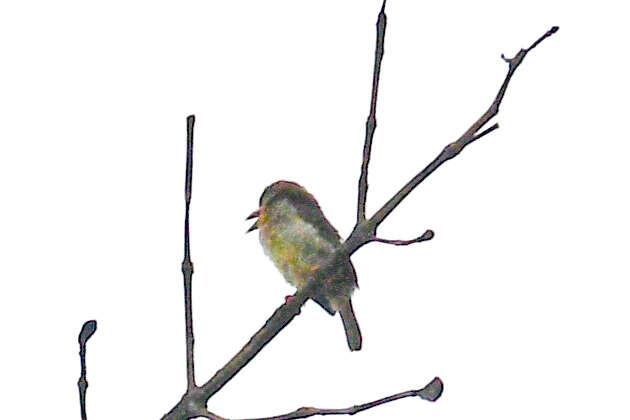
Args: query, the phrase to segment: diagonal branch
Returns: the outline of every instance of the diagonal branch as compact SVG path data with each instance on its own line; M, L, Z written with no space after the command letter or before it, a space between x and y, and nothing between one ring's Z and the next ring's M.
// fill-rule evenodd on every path
M386 0L384 0L377 21L377 33L371 97L370 110L368 118L366 122L366 133L363 154L363 158L359 183L357 217L357 223L363 222L366 218L366 201L368 185L367 181L368 173L368 168L370 159L372 143L376 126L376 108L381 64L384 52L384 41L387 19L385 11Z
M374 228L380 224L402 201L407 195L435 170L445 162L455 157L469 144L491 132L498 128L497 123L478 135L477 132L493 117L498 114L500 105L502 101L509 83L516 70L520 65L527 54L530 51L546 38L558 31L558 27L554 26L542 36L527 49L522 49L511 59L502 58L509 64L508 72L495 98L490 106L484 114L476 121L471 126L458 140L446 146L440 154L426 167L412 179L379 210L368 221Z
M187 388L189 390L196 388L194 365L194 337L192 311L192 277L194 269L190 256L189 223L189 213L192 190L193 143L195 116L191 115L187 117L187 148L186 167L185 190L185 229L184 258L181 266L184 282L186 341Z
M217 392L235 375L247 364L253 359L260 350L300 313L300 309L303 305L313 294L313 290L317 287L316 282L310 282L310 285L300 290L276 310L270 318L266 321L264 325L236 355L205 384L199 388L207 399Z

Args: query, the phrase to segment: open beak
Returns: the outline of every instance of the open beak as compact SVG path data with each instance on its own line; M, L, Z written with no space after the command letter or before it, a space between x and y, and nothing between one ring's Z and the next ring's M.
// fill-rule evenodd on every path
M254 218L256 218L260 216L260 209L258 209L250 214L246 219L247 220ZM258 220L245 232L248 233L254 230L258 229Z

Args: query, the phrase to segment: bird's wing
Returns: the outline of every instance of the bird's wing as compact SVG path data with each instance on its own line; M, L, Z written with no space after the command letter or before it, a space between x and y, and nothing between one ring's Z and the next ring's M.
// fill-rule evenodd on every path
M314 197L308 193L290 193L287 197L296 209L301 219L306 221L311 224L326 241L336 246L340 244L341 239L337 231L326 218ZM335 315L336 311L331 300L338 296L349 297L354 289L358 284L355 270L349 258L340 264L335 272L326 282L326 290L325 294L316 296L312 299L317 303L331 315Z
M325 217L320 207L314 197L308 193L295 194L291 194L287 197L297 210L300 217L311 224L325 240L336 245L340 242L341 238L336 230Z

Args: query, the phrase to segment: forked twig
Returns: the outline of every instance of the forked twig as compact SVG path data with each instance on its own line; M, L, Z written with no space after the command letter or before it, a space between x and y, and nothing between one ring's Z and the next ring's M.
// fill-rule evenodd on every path
M502 57L509 65L507 74L494 100L484 114L476 121L454 142L446 146L436 158L404 186L366 222L358 222L355 231L360 230L365 226L372 233L373 239L376 229L382 222L402 201L416 187L434 171L445 162L457 156L466 146L490 133L498 128L498 123L479 133L478 132L490 119L498 114L500 105L512 76L527 54L545 39L558 31L558 27L554 26L536 41L528 49L522 49L511 59L507 59L503 54ZM370 242L369 238L361 237L364 235L358 235L364 242L354 243L348 249L350 254L366 243Z

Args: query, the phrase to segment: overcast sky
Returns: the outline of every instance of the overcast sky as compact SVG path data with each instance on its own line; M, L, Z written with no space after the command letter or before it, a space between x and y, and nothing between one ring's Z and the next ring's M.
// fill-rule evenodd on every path
M99 328L88 349L89 419L157 419L173 406L185 390L185 346L180 264L183 254L185 117L197 116L191 229L198 380L202 383L235 354L293 290L278 273L244 220L257 206L263 188L277 179L295 180L309 190L345 239L354 225L357 186L370 91L378 1L95 1L4 1L0 7L0 248L3 417L79 419L77 335L84 320L97 319ZM353 255L360 286L353 301L363 335L363 350L349 353L340 322L310 302L286 329L209 402L210 410L229 418L280 414L302 406L345 407L422 386L438 375L446 383L443 397L434 404L415 399L403 400L361 414L360 419L627 419L630 370L628 335L628 213L628 27L623 2L528 1L422 2L390 0L367 207L370 215L488 108L508 69L500 54L512 56L556 24L561 30L530 53L515 74L498 117L500 129L473 144L427 179L383 224L378 234L391 239L410 239L432 228L434 240L404 248L370 243Z

